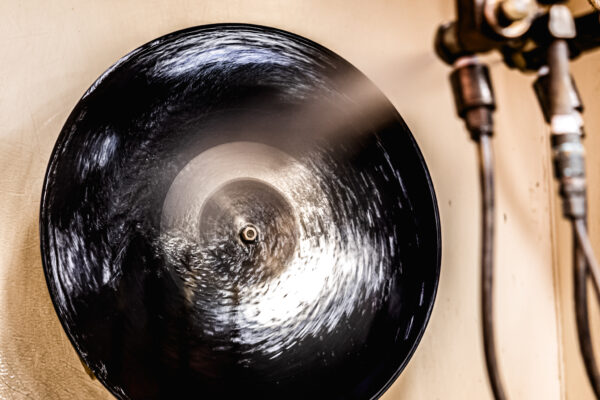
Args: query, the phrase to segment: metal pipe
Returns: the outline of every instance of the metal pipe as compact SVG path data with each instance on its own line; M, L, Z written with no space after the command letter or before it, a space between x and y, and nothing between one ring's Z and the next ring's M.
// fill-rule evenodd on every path
M499 371L495 347L493 301L494 247L494 183L493 156L491 140L493 133L493 112L495 108L495 99L488 68L475 57L471 56L466 56L458 59L454 64L454 70L449 77L453 91L457 113L463 119L472 139L478 144L478 151L480 171L482 222L481 267L481 308L484 356L493 395L496 400L505 400L506 398Z
M563 200L563 214L572 221L574 239L574 281L577 329L580 349L588 378L596 396L600 400L600 376L594 355L589 325L587 283L588 274L590 272L596 293L600 300L600 268L594 254L589 238L586 226L586 185L584 155L584 150L581 139L582 135L581 119L572 101L574 86L569 74L569 50L565 40L557 39L550 44L547 52L549 72L549 109L555 169L555 173L560 185L560 193Z
M569 70L569 51L568 46L565 40L558 39L553 41L550 45L548 51L549 79L549 96L552 115L570 115L573 111L573 107L570 96L571 80Z

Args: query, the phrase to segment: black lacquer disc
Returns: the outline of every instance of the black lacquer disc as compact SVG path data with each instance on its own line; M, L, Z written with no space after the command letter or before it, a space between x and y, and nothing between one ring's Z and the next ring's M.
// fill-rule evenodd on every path
M433 188L423 159L407 126L385 97L355 68L335 54L310 41L273 28L230 24L198 27L170 34L147 44L124 57L97 80L78 103L61 132L48 167L41 206L41 237L43 261L50 293L63 326L83 360L114 395L121 399L228 398L277 399L368 399L380 396L404 367L419 342L432 308L439 274L440 252L439 224Z

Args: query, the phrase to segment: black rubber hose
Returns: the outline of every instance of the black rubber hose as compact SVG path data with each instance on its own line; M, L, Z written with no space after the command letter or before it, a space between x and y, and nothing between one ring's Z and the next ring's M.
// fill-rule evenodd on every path
M500 375L495 346L493 300L494 246L494 221L495 217L494 204L494 181L493 158L491 139L487 134L482 134L479 138L479 151L480 177L482 197L482 232L481 255L481 305L484 351L487 370L493 394L496 400L506 400L505 392Z
M594 253L584 219L577 219L573 221L575 237L579 248L583 254L584 257L587 264L587 271L592 281L598 300L600 301L600 267Z
M578 219L573 221L574 253L574 287L576 319L580 350L589 380L595 394L596 398L600 400L600 375L594 354L589 323L588 298L587 284L589 259L590 254L586 254L585 247L581 244L588 239L587 231L584 220ZM591 259L594 259L593 254L591 254Z

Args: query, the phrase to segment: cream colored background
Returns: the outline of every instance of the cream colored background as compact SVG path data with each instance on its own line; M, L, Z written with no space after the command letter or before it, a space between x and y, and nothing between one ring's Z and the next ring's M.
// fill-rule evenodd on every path
M107 0L103 1L59 0L50 1L0 0L0 271L0 399L108 399L108 391L88 377L61 328L50 301L43 276L39 252L38 211L43 176L52 147L67 116L87 87L110 65L127 52L156 37L192 25L220 22L245 22L275 26L306 36L337 52L360 68L387 94L409 124L427 160L437 190L443 229L443 264L438 296L429 327L412 361L384 399L490 399L484 368L479 331L478 274L479 195L474 149L455 114L447 80L448 68L437 61L432 51L432 37L438 23L453 16L453 0L376 0L367 2L355 0L236 0ZM570 233L560 218L550 166L547 132L530 86L533 77L507 70L496 61L491 68L499 102L496 144L498 175L498 261L497 284L498 345L507 389L511 399L592 399L577 350L571 298ZM600 149L600 114L600 54L596 53L573 66L587 109L588 149ZM589 156L591 191L591 230L600 253L600 181L599 156ZM575 3L577 10L587 10L583 0Z

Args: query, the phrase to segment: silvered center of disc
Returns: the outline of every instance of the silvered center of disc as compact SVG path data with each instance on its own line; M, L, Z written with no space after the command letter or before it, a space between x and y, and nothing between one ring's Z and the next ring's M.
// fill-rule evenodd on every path
M358 185L350 187L329 178L332 171L343 170L336 161L317 151L296 158L274 147L255 142L230 142L206 150L190 161L175 178L164 201L161 218L160 246L185 300L189 318L197 335L214 340L224 349L240 348L240 363L250 362L257 355L273 360L287 353L315 346L342 326L352 326L353 339L337 343L336 352L342 354L353 346L352 340L361 341L369 333L359 328L354 319L366 322L385 297L383 290L387 271L386 259L392 239L378 235L374 225L367 226L374 234L366 234L363 228L384 212L376 208L377 214L358 215L356 189L363 198L374 191L367 176ZM363 323L365 330L371 325Z

